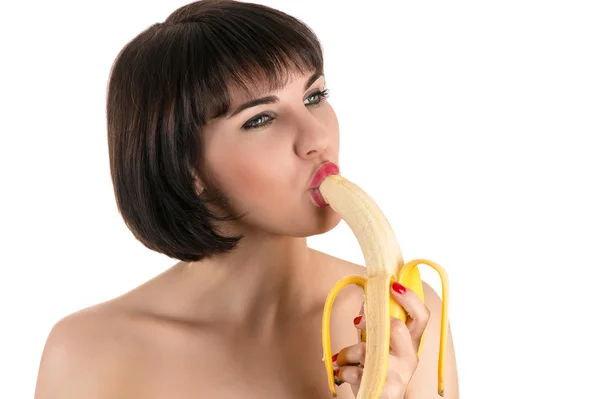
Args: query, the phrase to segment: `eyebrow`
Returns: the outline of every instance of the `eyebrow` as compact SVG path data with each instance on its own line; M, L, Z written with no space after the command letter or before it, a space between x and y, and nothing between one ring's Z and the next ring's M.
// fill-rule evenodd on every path
M279 101L279 98L276 96L268 96L251 100L239 106L234 110L227 115L225 119L229 119L238 114L246 109L259 105L275 103ZM308 79L303 89L306 90L319 78L324 74L321 72L317 71Z

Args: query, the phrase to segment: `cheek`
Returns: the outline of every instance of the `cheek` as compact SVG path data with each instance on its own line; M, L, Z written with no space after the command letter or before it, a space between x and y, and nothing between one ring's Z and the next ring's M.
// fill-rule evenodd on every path
M262 148L261 149L245 148L233 151L231 146L226 156L220 157L218 161L213 164L215 168L215 174L223 189L232 197L232 201L240 205L245 206L262 203L268 198L281 200L281 197L289 196L289 190L292 186L286 166L286 160L281 158L282 150Z

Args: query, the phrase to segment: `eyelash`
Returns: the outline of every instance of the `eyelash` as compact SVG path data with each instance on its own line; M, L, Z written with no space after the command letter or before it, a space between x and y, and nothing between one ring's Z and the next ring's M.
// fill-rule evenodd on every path
M261 114L246 122L242 127L243 130L251 130L261 128L267 126L272 123L273 119L270 115L266 114ZM319 102L308 104L312 106L317 106L321 104L323 100L328 98L330 94L329 88L324 90L315 92L311 94L308 98L315 96L319 97ZM264 117L272 118L271 119L257 126L252 126L253 124L252 122L262 119Z

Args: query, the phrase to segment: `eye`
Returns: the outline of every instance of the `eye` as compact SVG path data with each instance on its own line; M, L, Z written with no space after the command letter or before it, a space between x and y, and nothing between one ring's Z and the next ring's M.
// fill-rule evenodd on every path
M246 122L242 127L243 130L250 130L260 128L267 126L273 122L274 117L268 114L261 114ZM316 92L312 94L304 101L309 101L308 104L305 102L306 105L314 106L318 106L322 101L328 97L330 93L328 88L323 90Z
M262 114L245 123L242 127L242 129L247 130L249 130L258 128L266 126L272 122L273 118L270 116L266 114Z
M309 100L316 97L317 101L309 101L309 104L306 105L317 105L321 103L323 99L326 99L329 95L330 94L329 89L324 89L324 90L316 92L310 95L307 99L308 100Z

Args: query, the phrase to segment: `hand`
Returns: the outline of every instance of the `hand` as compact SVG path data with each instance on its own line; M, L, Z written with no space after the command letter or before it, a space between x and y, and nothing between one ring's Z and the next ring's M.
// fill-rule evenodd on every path
M420 342L430 316L430 312L414 291L406 288L395 282L391 289L392 296L406 311L409 316L406 324L399 319L392 317L390 327L390 353L386 381L380 397L382 399L399 399L404 398L409 383L417 367L419 360L417 355ZM334 369L336 373L336 379L341 383L349 383L355 396L359 390L365 359L365 350L366 346L364 342L359 343L342 349L334 358ZM366 327L365 318L361 315L354 319L356 328L363 331Z

